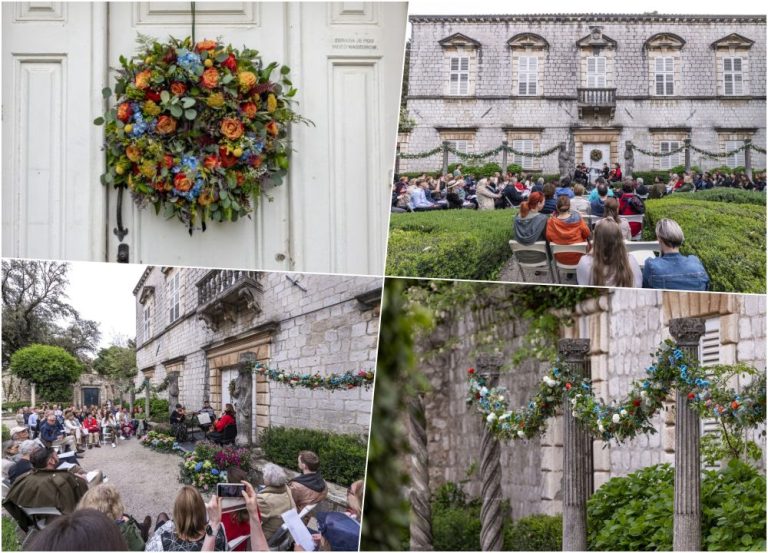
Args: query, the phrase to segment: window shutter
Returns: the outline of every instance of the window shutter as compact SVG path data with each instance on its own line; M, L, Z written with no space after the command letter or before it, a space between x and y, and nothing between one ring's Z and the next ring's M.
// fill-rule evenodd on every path
M700 343L699 352L700 364L702 367L715 365L720 363L720 329L719 318L705 320L705 333ZM701 436L719 432L719 426L715 418L707 418L701 420ZM705 468L711 470L720 468L719 462L712 466L705 466Z

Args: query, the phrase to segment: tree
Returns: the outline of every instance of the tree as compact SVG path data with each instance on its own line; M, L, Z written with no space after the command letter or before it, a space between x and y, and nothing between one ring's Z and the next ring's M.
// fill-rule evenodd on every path
M21 378L36 384L38 394L45 400L58 402L72 400L72 392L71 385L76 382L82 372L83 368L79 360L61 347L39 344L34 344L18 350L11 355L10 362L10 371Z
M117 380L130 380L134 378L137 373L135 343L130 339L127 346L112 345L107 348L102 348L93 363L93 369L99 374Z
M2 318L2 363L6 366L14 352L31 344L47 344L60 346L85 362L88 353L94 353L100 337L97 322L80 318L76 309L67 303L66 295L68 264L44 261L4 260L2 264Z

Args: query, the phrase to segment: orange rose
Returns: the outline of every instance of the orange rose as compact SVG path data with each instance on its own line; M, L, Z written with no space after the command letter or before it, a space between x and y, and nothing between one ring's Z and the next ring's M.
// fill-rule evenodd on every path
M274 137L276 137L279 131L279 129L278 125L276 121L273 120L266 124L266 129L268 133Z
M253 119L257 115L258 109L254 103L250 102L247 102L241 105L241 109L246 117Z
M164 190L166 186L166 182L162 181L163 180L159 180L152 183L154 184L152 185L155 190L160 191Z
M186 85L180 82L173 82L170 87L171 92L176 96L182 96L186 91Z
M243 185L245 181L245 177L242 173L238 172L234 175L236 176L236 181L238 186L242 186Z
M176 189L181 192L186 192L192 188L192 181L183 173L178 173L174 178L174 185Z
M135 78L135 87L141 90L147 89L150 86L151 72L150 70L145 70L138 73Z
M218 43L214 40L204 40L197 43L195 47L196 51L200 52L210 50L214 50Z
M249 161L250 165L253 167L257 168L261 165L263 160L262 156L252 156Z
M133 111L130 102L124 102L119 105L117 109L117 117L121 122L126 123L129 121L133 114Z
M239 138L243 135L244 129L242 122L240 120L233 118L226 118L222 121L220 129L222 134L227 138L231 140L235 140Z
M208 190L204 190L200 195L198 199L198 203L203 206L208 205L213 202L214 198L212 192Z
M132 144L127 147L125 152L128 159L134 162L138 162L141 157L141 152L139 148Z
M238 81L242 92L246 93L252 88L256 85L257 81L256 75L252 72L248 71L244 71L239 73L238 74Z
M173 165L173 156L169 155L170 154L165 154L164 157L164 164L166 168L171 168Z
M219 166L220 162L217 156L213 155L209 155L204 158L203 164L205 168L211 170Z
M176 130L177 123L174 118L166 115L161 115L158 119L156 129L158 133L164 135L172 133Z
M219 78L219 74L217 69L213 68L209 68L204 71L201 77L201 85L205 88L211 89L215 88L218 84Z

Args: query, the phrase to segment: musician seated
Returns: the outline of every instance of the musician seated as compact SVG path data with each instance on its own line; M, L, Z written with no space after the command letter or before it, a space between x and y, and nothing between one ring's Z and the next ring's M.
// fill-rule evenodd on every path
M234 407L228 403L225 407L224 413L222 415L214 424L215 431L208 433L208 439L212 441L221 441L224 437L224 430L231 425L236 425L235 412Z

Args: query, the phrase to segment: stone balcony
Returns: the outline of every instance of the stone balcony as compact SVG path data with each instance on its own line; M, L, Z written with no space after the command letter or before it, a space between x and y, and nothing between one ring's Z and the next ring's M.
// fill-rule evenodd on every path
M228 270L211 270L196 283L198 290L198 306L196 311L199 317L209 329L216 331L222 323L227 322L234 323L239 313L248 312L255 315L261 312L261 302L263 291L263 287L261 283L261 273L254 271Z
M616 104L616 88L577 88L578 95L577 106L578 106L579 118L583 118L592 115L596 116L602 113L607 113L612 119L614 115Z

